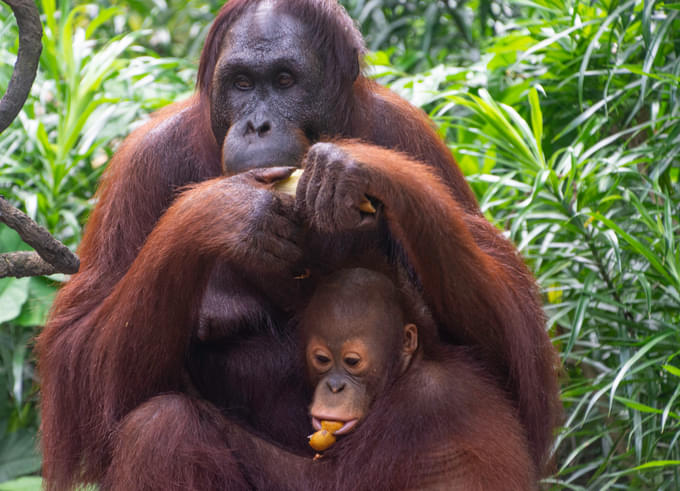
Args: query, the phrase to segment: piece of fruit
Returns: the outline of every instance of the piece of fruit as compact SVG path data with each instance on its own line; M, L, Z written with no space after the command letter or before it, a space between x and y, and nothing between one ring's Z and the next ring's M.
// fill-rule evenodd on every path
M285 179L279 181L274 184L274 189L280 192L293 196L295 196L298 183L303 171L302 169L297 169L292 172L290 176ZM376 209L368 198L364 197L359 206L359 210L365 213L373 214L376 213Z
M339 430L344 426L343 422L323 420L320 422L322 429L316 432L309 437L310 439L309 443L312 448L317 451L323 451L327 449L336 442L335 432Z
M288 194L294 197L296 193L296 189L301 175L302 175L303 171L302 169L297 169L292 172L290 176L285 179L279 181L274 184L274 188L278 191L283 193Z
M359 210L365 213L373 214L376 213L376 209L368 198L364 197L363 201L359 204Z
M316 432L310 436L309 443L312 448L317 451L323 451L327 449L331 446L336 442L336 437L330 432L323 429Z
M321 424L322 429L326 430L334 434L335 432L339 430L344 426L344 422L323 420L322 419Z

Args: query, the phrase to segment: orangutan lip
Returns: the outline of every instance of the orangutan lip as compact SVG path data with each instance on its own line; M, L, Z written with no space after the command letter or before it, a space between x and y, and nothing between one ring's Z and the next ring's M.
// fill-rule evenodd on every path
M352 420L345 422L345 423L342 428L334 433L334 435L343 435L350 432L358 422L358 419L352 419Z
M312 416L312 424L315 430L319 430L323 429L322 428L320 420L343 422L344 424L340 429L333 433L335 435L343 435L351 431L358 422L357 418L352 419L348 421L344 421L336 419L331 418L327 418L323 416Z

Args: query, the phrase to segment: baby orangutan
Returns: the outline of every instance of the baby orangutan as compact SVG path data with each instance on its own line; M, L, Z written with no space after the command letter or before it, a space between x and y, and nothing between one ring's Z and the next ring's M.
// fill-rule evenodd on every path
M309 380L315 389L309 413L319 441L309 443L319 451L333 444L335 436L348 435L327 452L319 464L346 469L336 486L341 489L369 488L374 489L431 488L475 490L526 490L536 487L533 467L522 428L508 399L485 375L465 348L436 349L436 327L416 291L404 280L399 287L385 274L362 268L352 268L334 273L318 286L300 321ZM362 469L393 469L382 475L382 482L364 482L356 487L348 486L348 474L370 476L376 473L363 474ZM394 455L398 448L409 448L413 451L403 455ZM331 456L333 463L323 462Z
M537 489L536 473L528 451L526 437L508 397L488 376L466 347L443 347L438 343L436 326L416 291L407 281L393 281L385 274L362 268L340 270L322 280L300 318L300 330L313 397L309 410L313 426L318 430L327 429L328 434L315 437L323 442L316 449L326 448L322 458L313 460L288 453L251 435L232 429L230 439L245 448L250 460L243 466L254 489L268 489L275 482L278 489L329 490L353 490L438 489L470 491L524 491Z
M418 330L414 323L405 323L395 286L385 275L358 268L341 271L319 287L306 309L302 322L302 332L306 347L306 361L309 378L315 389L310 411L314 428L318 430L310 439L310 444L315 450L323 451L335 442L334 435L345 435L364 419L376 396L385 392L387 386L405 372L418 348Z

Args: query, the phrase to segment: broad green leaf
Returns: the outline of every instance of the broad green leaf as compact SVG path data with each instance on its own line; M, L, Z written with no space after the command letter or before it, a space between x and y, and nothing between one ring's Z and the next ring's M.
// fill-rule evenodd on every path
M17 479L0 483L0 491L42 491L43 487L42 488L43 482L41 477L33 476L26 477L21 477Z
M18 317L24 304L28 298L30 278L2 278L0 281L0 323L6 322L14 319Z
M53 281L42 277L34 277L30 279L28 300L24 304L20 316L12 321L17 325L26 327L37 326L42 326L45 322L52 302L56 293L56 287Z
M3 434L0 440L0 482L6 481L10 479L35 472L39 470L41 465L41 460L37 452L37 444L35 435L26 430L17 430L17 431Z

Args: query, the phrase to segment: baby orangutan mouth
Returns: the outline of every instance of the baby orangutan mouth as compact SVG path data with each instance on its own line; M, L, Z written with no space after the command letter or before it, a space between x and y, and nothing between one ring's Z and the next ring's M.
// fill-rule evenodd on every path
M333 432L333 434L338 436L346 434L353 430L359 420L357 417L347 421L337 420L332 420L328 418L312 416L312 425L317 430L326 429ZM339 429L335 429L337 425L340 425ZM324 423L328 427L324 429Z
M351 432L359 420L355 418L348 421L335 421L317 418L316 416L312 416L312 422L313 426L317 431L309 436L309 443L312 448L318 452L326 450L336 442L336 436L341 436Z

